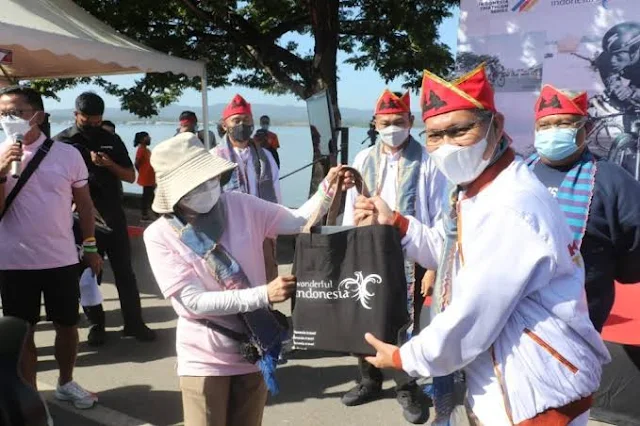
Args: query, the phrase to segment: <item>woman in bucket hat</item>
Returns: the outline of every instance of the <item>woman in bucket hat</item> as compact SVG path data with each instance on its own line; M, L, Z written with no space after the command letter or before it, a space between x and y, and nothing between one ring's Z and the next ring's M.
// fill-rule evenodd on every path
M144 238L152 270L164 296L170 299L179 317L177 328L177 367L181 385L186 426L257 426L261 424L268 390L278 392L273 376L284 330L269 308L271 304L288 300L295 290L295 276L281 276L266 285L262 246L264 238L297 233L313 213L326 211L331 202L331 184L341 172L339 167L332 169L316 194L297 211L246 194L235 192L222 193L221 188L237 164L210 154L193 134L182 133L158 145L152 152L151 161L157 180L156 196L152 208L162 216L145 230Z

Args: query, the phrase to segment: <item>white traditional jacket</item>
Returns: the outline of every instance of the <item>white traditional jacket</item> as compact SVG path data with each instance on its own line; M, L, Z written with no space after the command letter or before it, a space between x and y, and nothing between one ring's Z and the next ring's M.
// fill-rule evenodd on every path
M446 179L438 170L428 154L426 149L422 146L422 161L419 174L415 209L416 209L416 218L423 224L432 225L442 212L442 202L446 197ZM387 154L381 191L378 195L393 209L397 209L397 168L400 162L401 151L393 154ZM357 196L357 188L350 188L346 193L345 206L342 225L346 226L354 225L354 207ZM356 155L352 167L361 172L366 158L373 149L377 149L378 145L362 150ZM376 188L367 188L373 193Z
M427 328L400 349L403 369L411 375L424 377L443 376L460 369L465 371L470 405L481 424L493 426L516 424L550 408L558 408L592 394L598 389L603 364L610 361L608 352L589 318L584 287L584 269L579 251L571 248L571 233L558 204L522 161L517 158L477 195L464 200L464 193L460 195L459 249L454 269L452 299L445 311L435 317ZM430 228L409 217L410 223L403 244L407 255L428 269L436 269L444 236L442 221Z

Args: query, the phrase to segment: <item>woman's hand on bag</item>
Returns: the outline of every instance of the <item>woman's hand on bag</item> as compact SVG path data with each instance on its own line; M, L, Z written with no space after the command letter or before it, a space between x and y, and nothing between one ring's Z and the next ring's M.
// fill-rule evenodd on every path
M355 175L351 172L347 166L339 165L330 169L325 179L331 184L335 179L339 177L343 177L343 185L342 190L345 191L355 186Z
M365 339L376 351L376 357L365 357L366 361L379 369L392 368L396 368L393 361L393 354L399 349L397 346L386 343L378 339L370 333L365 333Z
M292 296L296 289L296 277L292 275L288 275L286 276L280 276L275 279L267 285L268 297L270 303L278 303L283 302L287 300Z
M340 171L341 175L344 177L343 184L343 191L345 191L355 186L356 184L356 177L352 169L348 168L344 168L344 169Z
M331 184L341 175L341 171L344 166L342 165L338 165L338 166L330 168L325 178L326 181L330 184Z
M369 198L360 195L356 200L355 206L354 221L356 225L367 218L372 217L373 219L373 223L385 225L393 225L394 213L384 200L378 196Z

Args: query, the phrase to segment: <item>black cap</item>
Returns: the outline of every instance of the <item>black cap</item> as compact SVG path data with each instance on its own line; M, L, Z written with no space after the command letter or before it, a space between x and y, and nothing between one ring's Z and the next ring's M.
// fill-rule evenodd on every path
M196 121L197 123L197 118L196 114L192 111L184 111L180 114L179 119L180 121L185 120L189 120Z

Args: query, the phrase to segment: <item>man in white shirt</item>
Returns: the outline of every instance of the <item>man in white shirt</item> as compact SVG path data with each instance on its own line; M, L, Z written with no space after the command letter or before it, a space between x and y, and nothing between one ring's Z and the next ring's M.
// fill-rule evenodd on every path
M356 157L352 167L360 171L370 193L379 196L390 205L408 215L414 216L423 223L429 225L439 216L445 192L446 181L430 159L425 149L409 134L414 120L410 110L410 92L404 94L394 93L386 89L377 101L374 118L376 128L381 138L375 145L362 151ZM395 374L397 399L403 409L403 414L406 420L415 424L425 423L428 418L428 410L425 398L413 379L404 374ZM359 357L359 369L361 378L358 384L343 396L342 401L347 406L359 405L377 398L381 392L383 377L382 372ZM408 304L406 308L414 322L414 331L418 330L418 321L423 300L419 285L426 270L408 261L405 267L407 279ZM347 193L343 225L354 225L353 209L357 194L353 188Z
M239 165L233 172L230 179L223 187L223 192L237 191L253 195L270 202L281 204L282 200L279 181L279 169L271 153L254 142L251 137L254 131L254 123L251 106L242 96L236 95L222 112L222 126L226 133L220 144L211 150L212 153ZM265 239L263 246L265 261L265 266L268 282L278 277L278 269L276 253L276 241L272 239Z
M475 423L494 426L521 425L557 425L587 426L593 393L598 389L603 364L609 361L609 354L589 318L584 288L584 269L580 251L575 249L571 232L556 201L522 161L516 157L504 132L504 117L496 111L493 90L484 70L481 66L452 82L446 81L425 70L421 97L428 151L439 169L457 188L451 193L449 211L433 226L422 225L415 219L392 211L380 197L356 201L355 223L372 215L379 224L393 225L400 230L406 255L428 268L438 268L432 307L436 313L430 324L401 348L381 342L368 333L365 338L378 352L367 361L379 367L393 367L414 376L434 377L434 403L439 422L448 420L453 408L451 403L454 371L464 370L468 405Z

